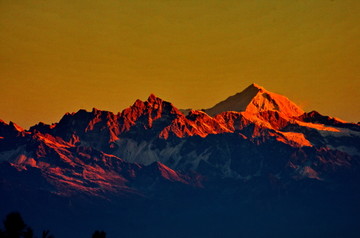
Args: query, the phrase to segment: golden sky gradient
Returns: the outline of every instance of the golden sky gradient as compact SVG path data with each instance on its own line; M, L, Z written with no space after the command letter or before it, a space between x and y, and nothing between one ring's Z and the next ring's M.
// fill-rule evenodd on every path
M207 108L240 91L253 82L263 86L270 91L285 95L308 111L315 109L322 113L355 122L360 121L360 0L205 0L164 0L160 1L120 0L0 0L0 118L6 121L13 121L24 127L43 121L49 123L58 121L64 113L84 108L89 110L93 107L118 112L132 104L138 98L145 100L151 92L180 108Z

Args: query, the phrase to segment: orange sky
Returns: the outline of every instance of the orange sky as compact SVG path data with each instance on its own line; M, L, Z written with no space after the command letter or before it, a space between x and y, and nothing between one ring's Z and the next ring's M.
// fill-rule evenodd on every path
M49 123L58 121L65 112L84 108L89 110L93 107L117 112L130 105L138 98L145 99L151 92L180 108L207 108L255 82L271 91L285 95L308 111L315 109L322 113L355 122L360 121L360 13L360 0L256 0L252 1L194 0L130 1L112 0L0 0L0 110L0 118L6 121L13 121L24 127L43 121Z

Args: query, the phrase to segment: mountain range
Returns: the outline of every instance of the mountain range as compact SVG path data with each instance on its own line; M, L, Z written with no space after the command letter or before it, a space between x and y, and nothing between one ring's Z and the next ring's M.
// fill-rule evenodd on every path
M40 230L44 225L60 237L84 237L97 228L107 230L110 237L320 237L357 237L360 231L360 123L351 123L313 111L305 112L286 97L269 91L255 83L208 109L200 110L182 110L152 94L146 101L136 100L133 105L116 114L94 108L92 111L80 110L74 113L66 113L59 122L49 125L41 122L25 130L13 122L7 123L0 120L0 191L1 197L0 216L17 209Z

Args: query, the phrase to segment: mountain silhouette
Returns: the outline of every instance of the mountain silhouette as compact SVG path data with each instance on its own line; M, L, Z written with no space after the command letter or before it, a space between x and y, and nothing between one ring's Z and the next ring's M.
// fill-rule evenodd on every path
M360 125L315 112L304 112L301 108L284 96L273 93L256 84L252 84L244 90L205 110L180 110L172 104L152 94L144 101L138 100L131 106L118 113L95 109L88 111L82 109L74 113L66 113L59 122L50 125L39 123L26 130L12 122L0 121L0 191L2 196L1 215L12 210L20 210L38 226L45 220L49 229L67 237L85 236L94 230L94 226L106 230L109 236L145 237L165 237L170 231L173 237L229 237L239 236L252 237L288 237L297 228L287 222L293 218L304 230L297 235L313 237L326 236L336 233L341 237L356 237L359 217L354 213L359 210L360 180ZM235 221L241 222L244 226L239 231ZM318 230L311 227L311 221L322 229ZM67 226L72 231L58 228ZM262 230L253 226L263 226ZM341 222L334 224L341 217Z

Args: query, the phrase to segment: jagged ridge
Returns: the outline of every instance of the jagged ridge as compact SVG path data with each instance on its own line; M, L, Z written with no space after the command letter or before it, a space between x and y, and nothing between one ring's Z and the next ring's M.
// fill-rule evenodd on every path
M297 106L285 97L268 91L256 84L252 84L242 92L230 97L226 100L205 111L191 110L185 115L169 102L163 100L152 94L146 101L137 100L133 105L117 114L111 112L94 109L90 112L83 110L73 113L68 113L57 123L50 125L39 123L26 131L13 123L7 124L1 121L0 128L0 149L3 153L2 160L13 161L19 168L24 165L35 167L42 163L37 159L50 157L54 160L48 165L75 166L74 162L77 158L73 148L91 148L102 153L123 158L127 161L148 165L158 161L176 169L189 170L201 170L205 164L211 167L226 176L244 176L238 169L233 166L231 151L229 155L221 155L221 160L225 160L219 164L212 161L212 157L218 153L223 153L221 148L215 149L218 138L227 137L231 138L233 134L240 135L238 139L240 144L248 141L250 147L259 148L260 144L275 144L275 146L284 146L290 150L298 150L304 147L315 147L312 153L318 151L338 150L344 153L343 159L347 160L338 164L349 164L347 154L351 156L358 155L359 125L323 116L315 112L305 113ZM200 148L193 147L198 138L204 138L205 144ZM30 156L19 151L8 152L22 147L26 148Z

